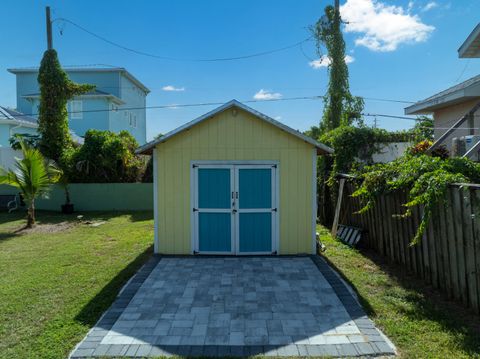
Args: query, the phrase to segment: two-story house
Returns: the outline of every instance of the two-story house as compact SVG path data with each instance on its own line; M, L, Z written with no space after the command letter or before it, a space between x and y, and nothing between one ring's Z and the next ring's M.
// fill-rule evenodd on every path
M423 100L417 102L405 108L405 114L410 115L418 115L422 114L433 115L434 121L434 137L436 142L434 146L443 145L452 150L452 155L463 155L466 151L471 150L471 155L478 152L480 145L479 137L472 137L480 135L480 74L465 81L431 96ZM480 22L466 39L458 50L458 54L459 58L465 58L469 59L480 58ZM480 159L480 153L478 157L467 156L474 159ZM476 142L477 144L476 148L472 148Z
M74 98L68 103L69 121L69 128L79 136L83 136L88 129L109 130L117 133L123 130L127 130L134 136L140 145L146 143L146 97L150 90L124 68L119 67L87 68L64 68L71 80L77 83L86 83L96 85L95 90ZM38 109L40 97L38 80L38 68L13 68L7 70L16 75L16 87L17 111L38 118Z

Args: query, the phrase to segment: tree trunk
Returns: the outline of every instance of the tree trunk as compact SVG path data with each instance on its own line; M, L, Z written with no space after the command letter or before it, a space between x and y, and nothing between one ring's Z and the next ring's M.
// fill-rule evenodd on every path
M35 209L34 200L32 199L30 203L30 205L27 211L27 223L26 227L28 228L32 228L35 223Z

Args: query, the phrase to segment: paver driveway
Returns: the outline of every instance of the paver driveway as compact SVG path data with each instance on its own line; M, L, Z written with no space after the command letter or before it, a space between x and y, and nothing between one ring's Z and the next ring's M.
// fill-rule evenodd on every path
M239 356L260 354L286 356L298 355L307 356L333 355L340 356L394 354L394 349L366 316L356 300L343 283L320 257L223 257L217 258L195 257L164 257L148 263L126 287L115 303L74 351L71 357L106 356L147 356L174 355Z

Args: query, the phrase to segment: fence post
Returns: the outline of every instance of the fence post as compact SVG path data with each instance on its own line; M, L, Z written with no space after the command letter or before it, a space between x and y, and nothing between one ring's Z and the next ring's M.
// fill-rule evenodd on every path
M463 198L462 193L462 189L456 186L452 191L453 195L454 211L453 209L454 215L456 246L457 264L459 283L459 293L461 301L464 305L468 305L467 292L466 278L465 267L465 256L463 236L463 219L462 202Z
M474 309L477 313L478 311L477 282L475 272L476 271L475 264L475 253L472 218L470 189L467 186L463 191L464 206L463 207L464 211L463 215L465 256L465 267L467 288L468 300L470 307Z

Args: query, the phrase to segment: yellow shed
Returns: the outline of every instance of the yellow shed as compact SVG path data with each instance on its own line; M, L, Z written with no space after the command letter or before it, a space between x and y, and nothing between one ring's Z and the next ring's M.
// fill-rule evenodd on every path
M164 254L290 254L315 253L316 243L316 171L317 155L332 154L332 149L237 101L233 100L139 148L138 153L153 154L154 185L154 252Z

